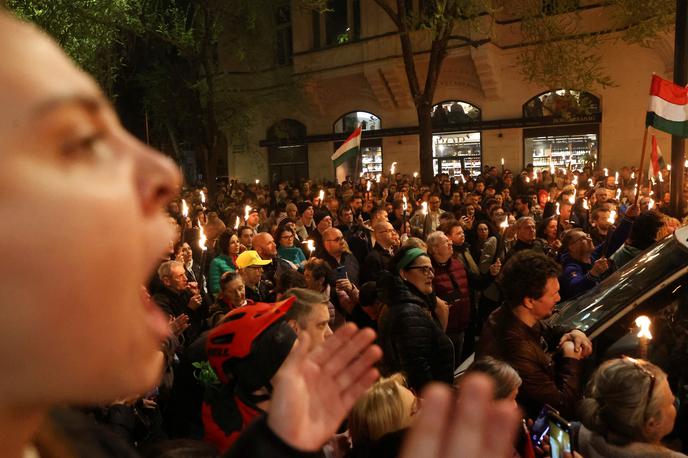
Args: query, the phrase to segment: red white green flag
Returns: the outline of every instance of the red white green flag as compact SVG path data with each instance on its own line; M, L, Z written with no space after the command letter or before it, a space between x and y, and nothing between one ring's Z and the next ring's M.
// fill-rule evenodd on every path
M653 74L650 91L650 99L648 111L646 118L646 125L671 134L683 137L688 137L688 88L677 85L670 81L663 79Z
M666 166L661 150L657 142L655 135L652 135L652 146L651 159L648 172L650 177L657 177L662 169Z
M339 148L335 152L331 157L335 168L347 161L349 159L358 155L360 151L361 134L362 132L361 126L358 126L353 132Z

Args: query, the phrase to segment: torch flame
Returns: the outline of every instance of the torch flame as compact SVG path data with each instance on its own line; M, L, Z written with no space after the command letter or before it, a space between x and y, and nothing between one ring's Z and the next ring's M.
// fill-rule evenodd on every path
M660 171L658 175L658 178L659 182L664 182L663 177L663 175L661 171Z
M234 229L237 230L239 229L240 223L240 217L238 216L236 216L236 219Z
M422 211L423 215L428 215L428 206L427 202L422 202L421 207L422 205Z
M583 207L585 210L589 210L588 198L584 198L583 203Z
M556 204L556 214L559 215L560 215L560 205L558 201Z
M406 195L404 195L402 196L403 206L403 211L406 211L407 209L408 208Z
M203 191L200 191L201 204L202 203L203 205L206 201L206 199L205 195Z
M569 198L569 203L572 205L576 204L575 203L575 196L572 194Z
M651 322L650 318L644 315L636 317L635 324L639 328L639 332L637 333L637 337L640 338L652 339L653 337L650 330Z
M653 208L655 204L655 202L651 197L648 203L648 208L649 210L653 209Z
M247 221L251 211L251 207L248 205L245 206L245 211L244 220Z
M499 227L503 229L505 229L509 227L508 217L505 217L503 221L501 222Z
M201 250L206 251L207 249L206 243L207 239L207 238L204 231L202 226L199 220L199 225L200 235L198 243Z
M622 188L618 188L616 194L615 198L616 198L617 202L620 199L622 190L620 189Z
M368 180L367 183L366 187L368 192L370 192L371 188L371 181Z
M309 239L306 243L307 243L307 247L310 253L312 253L315 249L314 245L314 241Z
M319 200L321 204L324 198L324 190L320 190L319 195Z
M380 183L381 178L381 174L379 172L376 176L376 182L379 183Z
M603 171L604 171L604 175L606 178L609 174L608 173L608 168L604 168Z
M631 179L635 179L635 172L632 172L631 175Z
M413 178L417 178L418 176L418 172L414 172L413 174Z
M615 173L615 185L618 185L619 175L618 171L616 172Z
M609 215L608 221L610 224L614 224L616 220L617 213L615 210L611 210L610 213L610 217Z
M258 180L257 178L255 181L255 184L259 184L260 182L259 178Z
M189 212L189 208L185 200L183 198L182 200L182 213L185 218L187 217Z
M667 164L667 170L670 171L671 171L671 164Z
M395 174L395 170L396 168L397 162L393 162L390 168L390 174L393 175Z
M505 162L504 158L501 158L501 164L502 166L506 163Z

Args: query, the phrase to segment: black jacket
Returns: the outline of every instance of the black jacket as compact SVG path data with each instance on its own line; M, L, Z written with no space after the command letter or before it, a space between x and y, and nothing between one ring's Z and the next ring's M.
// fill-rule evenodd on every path
M383 303L388 304L379 321L379 340L383 353L382 371L387 375L397 372L405 373L410 388L418 391L430 381L440 381L453 384L454 358L453 344L433 317L431 311L435 305L434 296L425 297L405 282L397 275L381 275L378 281L378 291Z
M192 342L205 329L205 321L207 317L209 304L203 302L201 306L195 310L189 309L188 304L190 299L193 295L192 291L186 290L180 292L176 292L166 287L153 296L153 300L157 303L164 312L171 316L176 317L182 314L186 314L189 318L189 326L184 332L185 342Z
M364 262L361 267L360 279L361 285L362 285L370 281L376 281L382 271L387 271L391 273L392 263L392 254L387 250L376 243L372 251L370 251L366 257Z

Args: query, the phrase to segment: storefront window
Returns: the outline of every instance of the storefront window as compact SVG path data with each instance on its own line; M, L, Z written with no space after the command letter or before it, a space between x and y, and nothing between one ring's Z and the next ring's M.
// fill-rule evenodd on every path
M599 162L599 123L601 119L600 102L596 96L587 92L563 89L544 93L532 98L523 105L523 117L529 119L541 119L543 124L550 124L550 127L524 129L524 162L533 164L534 168L543 169L553 167L580 170L589 165L594 167Z
M381 139L376 139L366 138L364 133L361 143L361 153L358 165L350 163L348 173L352 174L355 168L359 174L364 173L369 173L373 174L382 173L383 166L382 143ZM381 122L380 118L373 114L368 112L357 111L346 114L337 120L334 125L334 133L352 133L360 123L363 131L372 131L381 129ZM335 150L343 142L335 142Z
M433 135L434 174L445 173L452 177L458 176L464 171L468 171L473 175L480 175L482 164L481 133L477 131L470 131L471 124L481 120L481 110L477 107L466 102L454 100L439 103L433 107L432 119L433 129L450 130L455 126L457 131Z

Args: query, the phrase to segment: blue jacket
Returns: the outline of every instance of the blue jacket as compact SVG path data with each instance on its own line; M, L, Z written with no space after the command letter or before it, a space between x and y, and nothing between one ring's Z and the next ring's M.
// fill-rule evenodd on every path
M601 281L603 277L595 277L590 274L590 271L594 262L606 255L608 256L615 252L624 242L630 233L633 220L624 216L619 225L614 231L608 241L609 245L607 249L607 242L603 242L596 247L591 257L592 263L583 263L572 259L569 253L565 250L560 256L559 262L563 267L563 271L559 277L561 301L567 300L577 296L591 289ZM610 266L610 270L614 270L614 266Z

